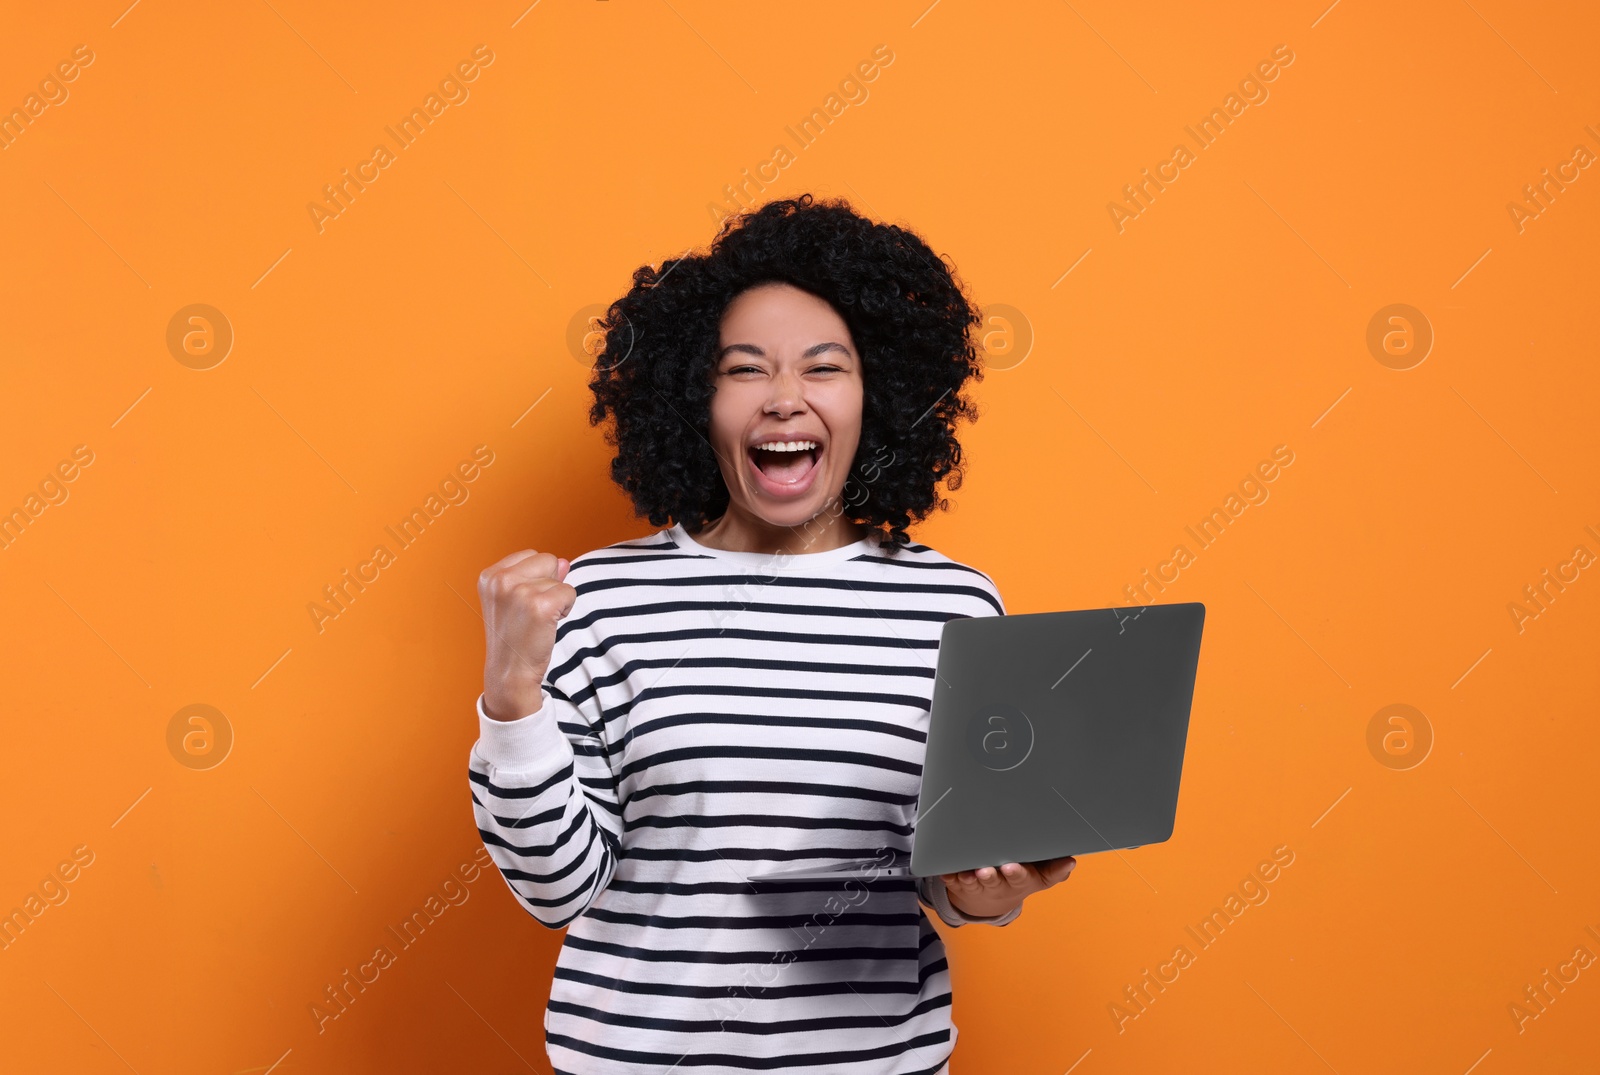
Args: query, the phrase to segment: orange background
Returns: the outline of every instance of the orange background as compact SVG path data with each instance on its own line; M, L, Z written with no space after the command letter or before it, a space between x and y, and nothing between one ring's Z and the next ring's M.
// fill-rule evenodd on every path
M1600 957L1600 876L1594 860L1599 569L1558 566L1600 552L1594 353L1600 171L1587 168L1520 228L1507 206L1583 145L1600 155L1595 13L1578 4L1311 4L909 3L774 6L599 0L353 11L295 0L218 5L112 2L13 11L0 45L0 109L19 108L80 44L95 56L0 153L9 256L1 260L0 510L65 490L0 551L6 721L0 909L22 905L75 849L92 860L0 955L0 1069L21 1072L546 1071L541 1016L559 938L525 916L496 873L450 882L478 846L465 779L484 649L474 584L481 568L518 547L577 553L649 532L609 481L572 326L626 288L632 269L707 243L725 192L787 145L793 158L752 201L810 191L920 231L994 313L966 484L914 537L993 574L1012 613L1113 605L1184 543L1195 557L1156 600L1205 602L1207 622L1175 838L1160 846L1090 857L1006 929L950 929L960 1072L1294 1071L1490 1073L1580 1070L1599 1050L1600 966L1591 966L1521 1027L1511 1005L1582 946ZM481 45L495 57L421 136L319 230L308 208ZM1435 337L1421 364L1395 370L1368 348L1368 322L1395 302L1421 310ZM173 315L195 302L220 310L236 338L221 364L195 370L167 346ZM1294 461L1203 551L1186 534L1281 444ZM167 737L176 713L211 705L234 735L222 764L192 769ZM1186 134L1282 44L1295 58L1206 150ZM406 550L386 535L481 444L494 459ZM1295 858L1207 949L1187 934L1279 846ZM1425 758L1368 747L1373 716L1394 703L1416 707L1434 738ZM1196 159L1119 231L1106 205L1186 141ZM396 560L321 630L306 608L383 542ZM321 1032L309 1006L384 943L398 958ZM1182 944L1195 959L1134 1018L1111 1008ZM1579 575L1521 625L1507 608L1548 569ZM435 897L465 891L409 949L387 931ZM786 132L836 93L854 99L803 149ZM840 85L883 44L894 57L870 83ZM82 444L93 458L60 487L45 481Z

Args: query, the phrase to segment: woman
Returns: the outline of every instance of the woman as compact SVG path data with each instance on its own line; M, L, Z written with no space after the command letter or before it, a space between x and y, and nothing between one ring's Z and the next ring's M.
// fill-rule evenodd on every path
M982 372L971 334L982 323L945 264L913 233L804 194L727 221L707 253L637 269L632 289L607 310L590 421L609 421L613 477L659 531L569 560L530 549L508 555L480 576L488 655L470 771L475 818L486 847L524 907L546 927L567 927L545 1018L548 1054L557 1073L796 1071L820 1073L944 1073L956 1039L944 945L918 901L951 926L1014 921L1024 898L1069 876L1072 858L923 879L882 878L850 883L748 882L750 874L910 849L940 629L949 618L1005 613L990 577L909 539L905 527L944 506L938 483L961 484L955 422L977 414L960 389Z

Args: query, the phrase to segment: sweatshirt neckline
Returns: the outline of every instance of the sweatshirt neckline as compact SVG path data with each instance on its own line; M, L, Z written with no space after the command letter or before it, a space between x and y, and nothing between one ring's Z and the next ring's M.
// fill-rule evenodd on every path
M871 535L849 544L837 548L815 552L783 554L725 550L701 544L688 534L681 523L674 523L667 532L673 542L688 553L722 560L742 566L760 568L770 572L799 571L838 564L874 550L875 543Z

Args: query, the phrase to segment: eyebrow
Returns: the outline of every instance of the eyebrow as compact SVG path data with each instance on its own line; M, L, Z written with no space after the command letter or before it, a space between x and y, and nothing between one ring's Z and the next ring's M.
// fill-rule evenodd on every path
M826 341L813 345L802 352L801 359L809 359L828 352L835 351L850 356L850 350L838 341ZM766 351L757 345L749 343L735 343L720 349L716 355L718 363L731 353L743 353L766 358Z

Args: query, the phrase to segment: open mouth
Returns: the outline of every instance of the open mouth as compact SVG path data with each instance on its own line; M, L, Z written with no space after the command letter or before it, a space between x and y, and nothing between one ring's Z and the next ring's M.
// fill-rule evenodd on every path
M797 487L806 482L814 470L824 450L818 442L806 440L748 447L747 452L752 465L768 484L780 487Z

